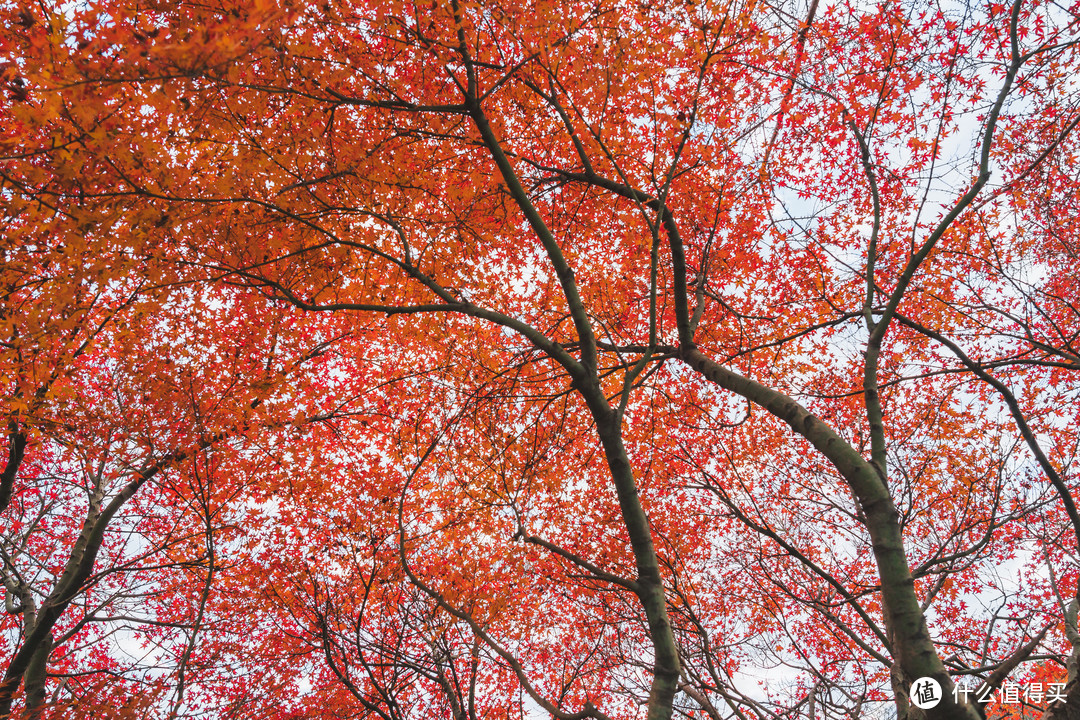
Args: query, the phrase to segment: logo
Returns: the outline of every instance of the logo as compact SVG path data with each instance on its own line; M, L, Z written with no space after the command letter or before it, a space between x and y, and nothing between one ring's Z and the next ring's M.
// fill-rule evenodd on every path
M940 702L942 698L942 690L940 684L934 679L927 677L923 677L916 680L911 686L909 696L912 703L920 709L929 709L937 706Z

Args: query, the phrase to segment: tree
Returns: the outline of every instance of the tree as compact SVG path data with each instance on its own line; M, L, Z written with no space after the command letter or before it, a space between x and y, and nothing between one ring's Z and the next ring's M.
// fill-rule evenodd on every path
M876 714L888 699L899 716L921 716L908 691L919 677L937 680L944 696L926 717L986 717L987 703L955 686L968 678L992 690L1039 676L1078 687L1076 449L1075 152L1078 7L1039 2L969 4L533 3L525 7L459 2L327 4L8 6L3 188L14 262L38 251L22 237L80 238L78 258L140 300L193 319L215 350L197 370L209 380L184 406L239 391L226 420L172 449L239 432L282 438L255 464L243 447L220 447L231 490L207 500L208 459L190 461L176 490L156 485L151 503L194 503L209 554L216 512L230 512L253 540L225 581L207 564L199 598L174 621L190 631L164 682L183 689L193 657L211 671L222 647L248 666L301 657L307 694L294 707L401 719L444 711L459 719L537 710L561 718ZM8 484L31 499L45 494L53 476L31 463L29 483L17 483L31 437L46 430L26 412L29 389L11 392ZM11 282L6 307L41 306L44 326L64 320L75 338L95 336L104 319L60 314L31 284ZM281 628L263 648L244 642L242 625L202 621L217 583L222 603ZM133 336L94 340L103 353L176 329L144 313ZM746 670L760 664L793 668L788 687L748 688ZM251 405L272 390L296 412L251 422ZM293 349L276 367L262 342L234 342L247 331ZM228 684L205 683L221 713L240 712ZM65 409L75 432L107 442L94 422ZM180 689L145 706L193 711ZM192 288L202 302L158 295L168 288ZM164 549L169 532L159 527L147 546ZM310 434L285 441L285 426Z

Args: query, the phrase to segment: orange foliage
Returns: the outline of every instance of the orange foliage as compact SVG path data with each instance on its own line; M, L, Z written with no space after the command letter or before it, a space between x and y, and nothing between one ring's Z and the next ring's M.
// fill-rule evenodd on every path
M0 717L354 717L763 718L811 711L831 716L908 712L911 681L930 675L947 691L929 717L977 718L980 709L952 699L955 679L1001 684L1062 676L1080 654L1075 607L1080 517L1075 510L1080 319L1076 156L1079 152L1075 2L761 4L686 0L338 2L3 2L0 44L0 250L0 374L8 451L0 483L0 559L5 591Z

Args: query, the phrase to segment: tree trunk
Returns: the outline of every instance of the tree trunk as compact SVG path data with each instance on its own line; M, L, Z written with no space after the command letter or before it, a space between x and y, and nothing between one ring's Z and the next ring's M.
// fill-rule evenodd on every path
M24 675L26 709L23 716L27 720L36 720L41 717L44 708L46 695L47 666L49 657L54 644L51 633L39 646L34 653Z

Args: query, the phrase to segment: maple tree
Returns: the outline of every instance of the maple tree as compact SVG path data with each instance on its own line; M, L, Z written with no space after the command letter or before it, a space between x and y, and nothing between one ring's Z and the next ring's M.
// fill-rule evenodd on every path
M477 717L544 714L559 718L841 716L986 717L1012 708L987 701L1008 684L1059 684L1069 702L1027 697L1028 711L1056 717L1080 706L1076 491L1078 335L1076 178L1080 5L1039 0L975 3L542 2L294 3L4 4L1 201L4 205L2 347L8 446L0 487L6 643L0 714L57 715ZM941 703L920 711L908 693L925 676L940 683Z

